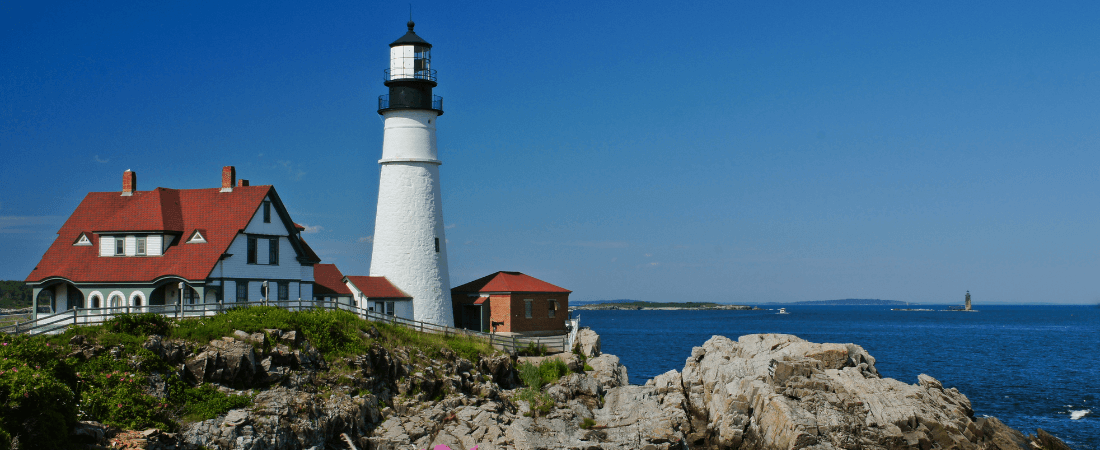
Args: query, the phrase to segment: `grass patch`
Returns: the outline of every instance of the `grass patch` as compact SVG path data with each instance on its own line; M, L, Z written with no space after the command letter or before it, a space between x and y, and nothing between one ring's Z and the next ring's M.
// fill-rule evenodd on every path
M536 389L528 387L523 389L514 397L516 400L527 401L533 415L544 414L550 411L554 404L553 399L548 395Z
M568 367L563 361L556 359L547 359L536 365L529 362L522 362L517 368L521 380L525 386L534 389L538 389L547 384L553 383L569 373Z
M548 352L548 348L544 345L537 345L533 342L529 342L526 346L518 348L516 351L517 355L522 356L545 356Z
M251 398L246 396L227 395L208 385L204 385L197 388L187 389L183 396L183 419L190 421L199 421L212 419L231 410L249 406L253 403Z
M521 382L526 386L515 395L514 399L528 402L533 415L544 414L550 411L554 404L553 399L542 391L542 387L547 384L554 383L569 372L567 365L559 359L547 359L537 365L527 362L521 363L517 368Z
M593 428L596 424L597 423L594 419L590 418L584 418L579 427L586 430Z

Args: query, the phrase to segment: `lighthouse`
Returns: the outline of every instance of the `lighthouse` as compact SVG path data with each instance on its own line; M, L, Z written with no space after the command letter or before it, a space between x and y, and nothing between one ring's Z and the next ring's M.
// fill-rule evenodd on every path
M436 142L436 123L442 113L442 99L431 92L437 86L435 70L431 68L431 45L414 32L415 23L409 20L407 33L390 45L390 62L383 79L389 93L379 97L378 112L384 119L384 132L380 174L380 183L370 271L371 276L383 276L413 298L410 305L397 306L396 316L442 325L454 326L451 302L439 174L441 162L438 158Z

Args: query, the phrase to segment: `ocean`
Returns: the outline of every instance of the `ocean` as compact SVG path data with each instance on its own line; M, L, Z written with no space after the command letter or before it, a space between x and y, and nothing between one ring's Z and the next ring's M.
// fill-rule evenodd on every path
M601 336L602 351L619 356L628 369L631 384L644 384L648 379L673 369L681 370L692 349L716 334L736 340L739 335L762 333L790 333L811 342L856 343L876 358L876 367L882 376L916 384L918 374L925 373L941 381L945 387L956 387L970 399L976 416L990 415L1029 435L1039 427L1057 436L1077 450L1100 450L1100 306L1000 306L974 305L980 312L912 311L891 311L889 306L836 306L769 305L770 311L573 311L572 315ZM919 308L946 309L947 305L924 305ZM788 315L775 314L778 307L786 307Z

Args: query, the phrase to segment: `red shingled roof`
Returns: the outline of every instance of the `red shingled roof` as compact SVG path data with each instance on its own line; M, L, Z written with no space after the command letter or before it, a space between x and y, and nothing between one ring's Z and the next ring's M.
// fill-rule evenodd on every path
M353 295L351 291L343 281L344 276L334 264L316 264L314 267L314 289L313 291L316 296L323 296L344 295L348 296Z
M348 280L368 298L411 298L411 296L395 286L383 276L345 276L344 278Z
M559 293L571 293L571 291L519 272L509 272L501 271L454 288L453 291L468 292L536 292Z
M176 276L189 280L205 280L239 232L245 228L259 207L263 199L269 195L279 203L273 186L246 186L222 193L219 188L181 190L158 188L151 191L135 191L132 196L123 196L118 192L94 192L88 194L58 232L58 237L25 281L36 282L51 277L62 277L75 282L148 282L164 276ZM99 257L99 234L133 231L164 232L166 241L177 239L163 256L137 257ZM206 243L184 243L196 229L202 230ZM87 233L93 246L72 246L81 233ZM305 258L320 261L303 241L301 248Z

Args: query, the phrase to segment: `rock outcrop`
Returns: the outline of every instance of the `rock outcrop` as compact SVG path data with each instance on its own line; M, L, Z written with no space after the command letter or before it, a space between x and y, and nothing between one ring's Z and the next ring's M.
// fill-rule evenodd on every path
M223 390L257 389L251 407L233 410L214 419L188 424L176 434L147 431L133 439L159 443L157 448L192 448L260 450L347 448L350 443L361 449L410 450L446 445L452 449L579 449L664 450L679 449L812 450L857 449L1068 450L1064 443L1039 429L1038 437L1028 437L992 418L975 418L968 397L927 375L920 375L916 385L879 376L873 358L857 344L814 344L790 335L746 335L735 341L718 335L693 350L682 371L669 371L641 385L628 385L627 370L614 355L600 353L599 336L587 329L578 333L578 355L559 356L575 371L540 390L550 408L530 404L531 390L521 390L513 356L501 355L470 361L445 350L435 361L407 348L374 346L364 355L326 362L298 335L273 329L260 333L215 340L193 354L181 346L151 338L145 347L182 367L194 382L213 383ZM80 430L83 436L104 436L91 424ZM102 351L76 342L75 354Z
M452 448L506 449L775 449L943 449L1025 450L1065 448L1062 442L1044 432L1030 438L992 418L974 418L969 400L963 394L924 374L914 386L878 375L874 358L856 344L812 344L791 335L748 335L736 341L717 336L693 350L682 372L669 371L640 386L626 384L626 370L612 354L587 360L593 371L569 375L545 390L556 404L546 415L532 414L523 401L477 403L449 400L451 404L420 405L385 420L369 440L372 448L401 450L446 445Z

